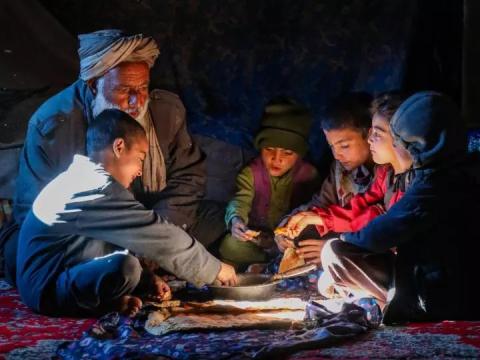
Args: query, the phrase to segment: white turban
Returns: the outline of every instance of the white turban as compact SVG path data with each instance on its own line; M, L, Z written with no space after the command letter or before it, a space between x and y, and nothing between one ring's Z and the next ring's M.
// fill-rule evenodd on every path
M154 39L150 37L145 37L141 34L131 35L127 35L120 30L112 29L108 29L86 34L80 34L78 37L79 41L80 73L80 78L85 81L101 76L122 62L145 62L151 68L160 52Z

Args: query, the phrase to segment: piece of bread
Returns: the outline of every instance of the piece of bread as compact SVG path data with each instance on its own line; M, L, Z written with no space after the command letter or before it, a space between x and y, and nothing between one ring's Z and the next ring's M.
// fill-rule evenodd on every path
M287 228L285 227L279 227L275 229L274 232L275 235L289 237L289 232Z
M157 308L166 308L179 307L181 303L181 301L179 300L165 300L167 301L155 302L147 302L146 304L150 305Z
M166 308L162 308L158 310L150 313L149 313L146 325L151 326L151 327L158 326L167 319L172 316L171 312Z
M296 252L295 248L287 248L284 253L283 257L280 263L278 273L280 274L285 272L289 270L306 264L305 263L303 256L299 256Z
M164 292L161 298L162 301L167 301L172 299L172 294L171 290L167 290L169 291Z
M251 238L255 238L259 236L260 235L260 231L248 230L244 233L247 235L253 237Z

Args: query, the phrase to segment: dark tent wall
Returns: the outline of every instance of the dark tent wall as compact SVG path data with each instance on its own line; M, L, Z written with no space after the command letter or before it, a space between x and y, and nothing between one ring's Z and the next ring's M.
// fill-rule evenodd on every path
M152 81L155 86L171 89L181 95L189 112L189 124L194 132L216 137L248 147L251 136L258 127L258 120L265 102L279 94L293 97L310 106L317 120L312 135L313 155L319 162L324 152L319 123L326 105L331 98L343 91L353 90L382 91L401 86L405 70L405 59L416 11L415 1L393 1L387 5L381 1L198 1L160 1L123 2L107 1L97 2L45 1L44 5L73 33L86 32L105 27L118 27L153 35L161 45L162 53L153 73Z
M462 1L450 0L357 0L341 1L337 0L309 1L303 0L215 1L141 0L135 1L7 0L0 3L0 18L6 30L3 34L0 58L0 122L7 124L0 138L0 146L23 139L27 116L34 106L19 106L32 98L41 99L75 79L77 73L71 70L77 66L75 35L110 27L152 35L158 42L162 52L152 72L152 85L178 92L187 107L189 127L193 133L221 140L247 151L252 150L251 140L259 125L259 118L266 101L278 95L291 96L310 107L315 117L311 138L310 158L323 170L331 159L320 125L326 106L332 98L345 91L362 90L374 93L403 87L411 90L429 88L439 89L460 99Z

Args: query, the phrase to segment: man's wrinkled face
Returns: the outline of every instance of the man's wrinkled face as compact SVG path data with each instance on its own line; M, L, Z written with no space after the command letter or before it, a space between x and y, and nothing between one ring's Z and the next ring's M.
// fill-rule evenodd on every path
M323 130L333 155L336 160L340 162L345 169L351 171L366 163L370 160L370 151L366 136L363 132L353 128L345 128L341 129Z
M96 94L93 105L93 115L95 116L104 110L114 108L124 111L137 120L142 119L148 109L149 93L149 68L147 64L143 62L125 62L112 69L96 81L94 90Z
M370 148L374 162L378 164L391 164L397 161L392 135L390 129L389 123L382 115L375 114L372 119L372 129L368 141L370 145Z
M275 147L265 147L261 149L261 154L262 160L270 175L274 177L278 177L283 175L291 169L295 164L299 157L297 153L291 150Z

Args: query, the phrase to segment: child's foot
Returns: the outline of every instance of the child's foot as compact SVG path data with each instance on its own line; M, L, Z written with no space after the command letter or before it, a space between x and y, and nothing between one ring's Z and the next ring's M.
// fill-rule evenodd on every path
M157 275L153 275L151 279L151 281L147 295L148 298L151 298L158 301L163 301L170 300L172 297L171 291L169 286L168 285L162 278Z
M134 317L138 313L142 306L142 302L140 298L130 295L124 295L117 300L114 305L114 311L117 311L125 315L130 317Z
M161 277L153 273L146 271L145 270L139 284L135 290L134 294L146 300L153 301L161 301L170 300L172 296L170 287L168 285Z

